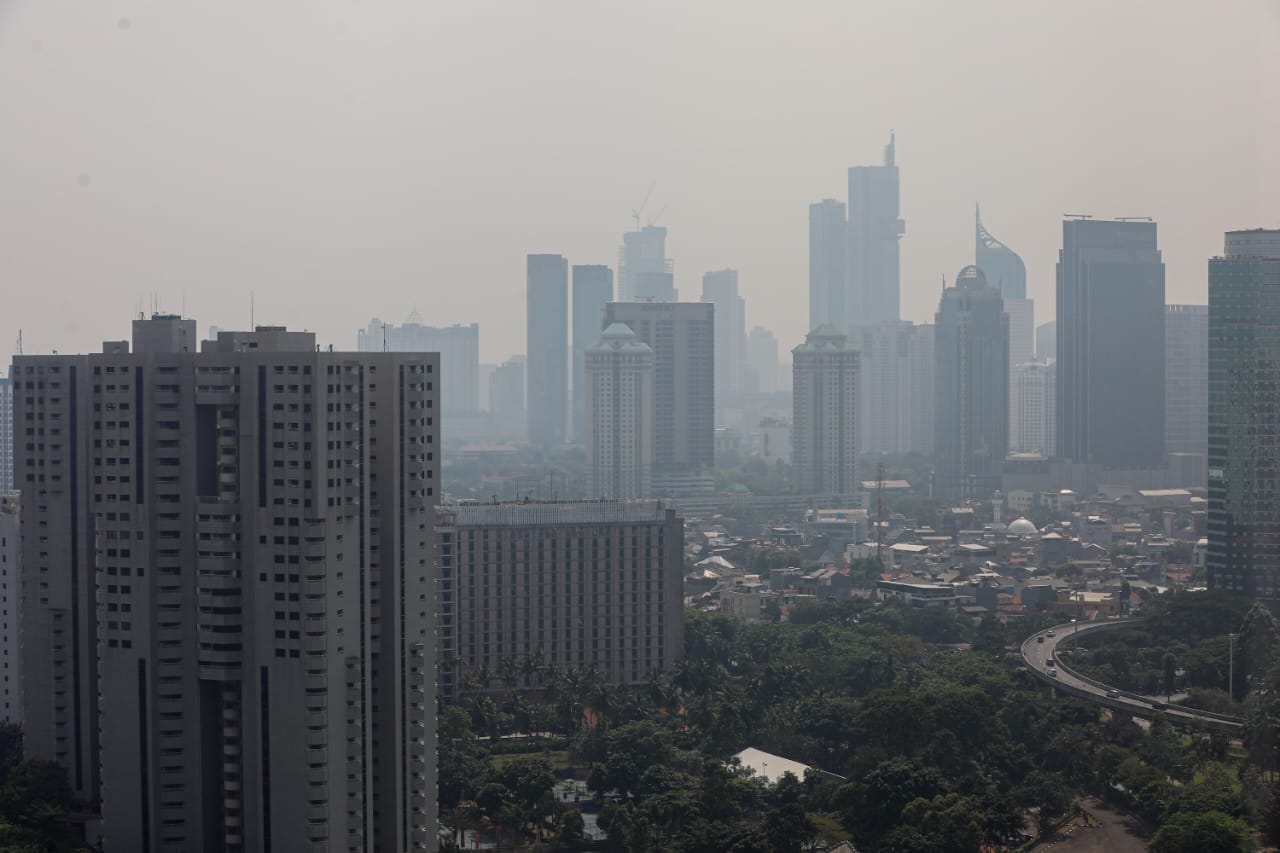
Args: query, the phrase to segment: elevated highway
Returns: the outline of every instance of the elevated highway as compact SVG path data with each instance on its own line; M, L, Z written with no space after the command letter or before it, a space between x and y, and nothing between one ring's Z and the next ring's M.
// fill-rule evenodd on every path
M1081 698L1120 713L1151 719L1161 713L1169 722L1179 725L1211 729L1237 736L1243 732L1244 718L1166 704L1160 700L1115 688L1073 670L1059 658L1059 648L1070 648L1074 639L1106 631L1119 630L1140 624L1142 619L1126 618L1092 622L1065 623L1033 634L1022 645L1022 657L1029 671L1036 677L1063 693ZM1047 665L1052 659L1054 667Z

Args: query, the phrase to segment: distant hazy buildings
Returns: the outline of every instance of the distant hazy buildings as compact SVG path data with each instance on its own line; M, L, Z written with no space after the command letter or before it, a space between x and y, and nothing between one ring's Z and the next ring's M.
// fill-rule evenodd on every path
M631 328L620 322L606 328L595 344L585 350L586 416L585 445L586 498L631 499L649 497L652 493L655 403L654 396L654 353L651 347L639 339Z
M715 387L717 411L723 408L725 400L744 390L747 369L746 350L745 300L739 295L737 270L726 269L703 274L701 302L714 304L715 346Z
M20 686L22 682L20 635L21 613L21 573L20 494L10 491L0 493L0 662L4 679L0 684L0 722L22 723Z
M666 497L703 493L714 489L714 448L715 350L714 305L707 303L629 303L609 303L605 312L605 326L620 322L630 327L640 340L653 349L655 361L654 401L654 494Z
M1000 487L1002 468L1008 448L1008 320L999 291L989 285L979 268L970 265L960 272L953 287L944 290L935 321L936 457L933 494L940 499L987 498Z
M1135 468L1165 466L1165 270L1157 243L1157 227L1154 222L1071 219L1063 222L1064 239L1057 270L1057 448L1059 456L1072 462Z
M618 301L649 300L667 302L677 301L673 278L673 264L666 256L665 241L668 229L660 226L647 225L642 228L624 233L623 244L620 248L618 273L619 283Z
M794 489L803 494L855 495L859 487L856 467L858 457L859 351L849 344L846 334L827 324L807 334L805 343L793 348L793 418L791 459Z
M849 286L846 253L849 237L845 203L833 199L825 199L809 206L809 329L816 329L824 325L831 325L838 329L846 330L850 322L848 299Z
M76 797L101 809L104 849L129 851L324 850L435 850L435 546L429 519L439 485L438 358L434 354L319 352L313 335L272 327L221 334L196 352L196 321L159 315L133 323L133 341L108 341L99 355L16 356L12 375L34 386L15 402L18 416L49 428L43 440L19 444L24 494L22 616L24 751L66 766Z
M1207 455L1208 439L1208 380L1209 310L1207 305L1167 305L1165 319L1166 375L1165 424L1167 453Z
M1017 385L1017 406L1015 410L1018 442L1010 447L1013 452L1038 455L1051 459L1056 453L1055 431L1056 427L1056 371L1054 361L1034 359L1017 365L1015 372L1015 381Z
M860 351L859 374L859 452L898 454L914 451L929 452L933 445L933 326L916 326L907 321L886 321L875 325L854 327L849 337L849 344Z
M1280 229L1226 232L1224 256L1209 261L1209 383L1208 538L1207 567L1209 588L1234 591L1265 599L1280 599L1280 497L1275 484L1280 481L1280 458L1274 449L1280 445L1280 421L1276 390L1280 377L1280 253Z
M1057 326L1056 321L1050 321L1036 326L1036 338L1035 353L1037 358L1041 360L1056 359L1057 355Z
M748 366L747 377L748 389L764 393L772 393L780 390L780 382L779 343L773 332L763 326L755 326L749 332L747 338L747 353L746 358Z
M1015 373L1019 365L1031 360L1036 351L1035 347L1034 302L1026 297L1027 281L1025 264L1018 254L995 238L983 225L979 212L975 210L975 264L983 273L988 283L1000 292L1004 303L1004 309L1009 318L1010 339L1009 366L1010 371L1009 388L1009 443L1012 450L1020 447L1019 385Z
M845 330L856 324L871 324L900 318L899 241L905 230L899 207L899 173L895 158L895 142L892 135L885 149L883 166L851 166L848 171L848 229L847 262L849 285Z
M475 674L502 673L507 666L534 658L568 672L594 667L608 683L637 683L673 668L683 655L683 523L673 509L658 501L534 503L440 507L436 530L441 542L440 682L446 696L452 695ZM520 686L536 686L536 675L520 675Z
M489 379L489 402L490 412L505 419L522 425L519 432L523 433L526 414L525 398L526 388L526 358L521 355L515 355L494 369Z
M573 336L571 357L572 365L572 403L573 437L576 441L583 441L586 419L585 351L598 341L603 324L604 307L614 299L613 293L614 285L612 270L603 265L573 265L572 270L572 328Z
M441 374L439 381L443 411L450 414L472 414L480 411L479 348L480 330L478 324L443 326L439 327L422 325L416 311L405 324L399 326L385 323L376 318L370 321L367 329L358 331L357 350L361 352L440 352Z
M14 487L13 453L14 449L13 420L13 386L10 377L0 377L0 493L12 491Z
M559 445L567 439L566 422L568 406L568 263L562 255L532 254L527 257L527 379L528 441L538 445Z

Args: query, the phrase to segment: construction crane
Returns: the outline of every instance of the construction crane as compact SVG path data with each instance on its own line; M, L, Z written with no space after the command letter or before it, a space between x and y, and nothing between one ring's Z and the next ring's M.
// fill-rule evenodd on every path
M641 214L646 206L649 199L656 185L656 180L651 182L642 202L638 208L633 209L632 213L632 217L635 222L635 227L636 231L641 230Z

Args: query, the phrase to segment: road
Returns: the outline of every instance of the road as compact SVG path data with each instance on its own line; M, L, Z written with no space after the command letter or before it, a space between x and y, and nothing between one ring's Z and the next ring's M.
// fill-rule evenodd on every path
M1145 853L1147 834L1141 823L1131 816L1115 810L1095 799L1082 800L1080 805L1098 825L1087 826L1079 819L1071 820L1058 833L1033 847L1031 853Z
M1142 717L1151 717L1159 710L1152 704L1164 704L1138 694L1115 690L1079 675L1059 665L1055 667L1057 677L1049 677L1048 660L1053 659L1056 664L1058 647L1069 648L1073 637L1122 628L1141 621L1130 619L1099 622L1068 623L1050 628L1029 637L1022 646L1022 656L1028 667L1045 680L1066 692L1071 693L1122 713L1129 713ZM1236 718L1202 712L1171 705L1162 710L1170 722L1182 724L1200 723L1221 730L1234 731L1242 728L1242 721ZM1109 697L1108 692L1117 694Z

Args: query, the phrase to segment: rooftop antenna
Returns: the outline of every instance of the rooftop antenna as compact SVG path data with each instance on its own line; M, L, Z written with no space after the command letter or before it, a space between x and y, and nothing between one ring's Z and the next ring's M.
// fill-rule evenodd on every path
M1072 214L1068 213L1064 214L1064 218L1071 219L1090 219L1095 218L1091 215L1079 214Z
M23 355L23 349L22 330L19 328L17 337L16 346L17 355Z
M255 292L251 289L251 316L250 331L254 330L255 318Z
M1116 217L1117 221L1125 222L1130 221L1145 221L1149 222L1153 221L1151 217L1147 216L1130 216L1126 217Z

